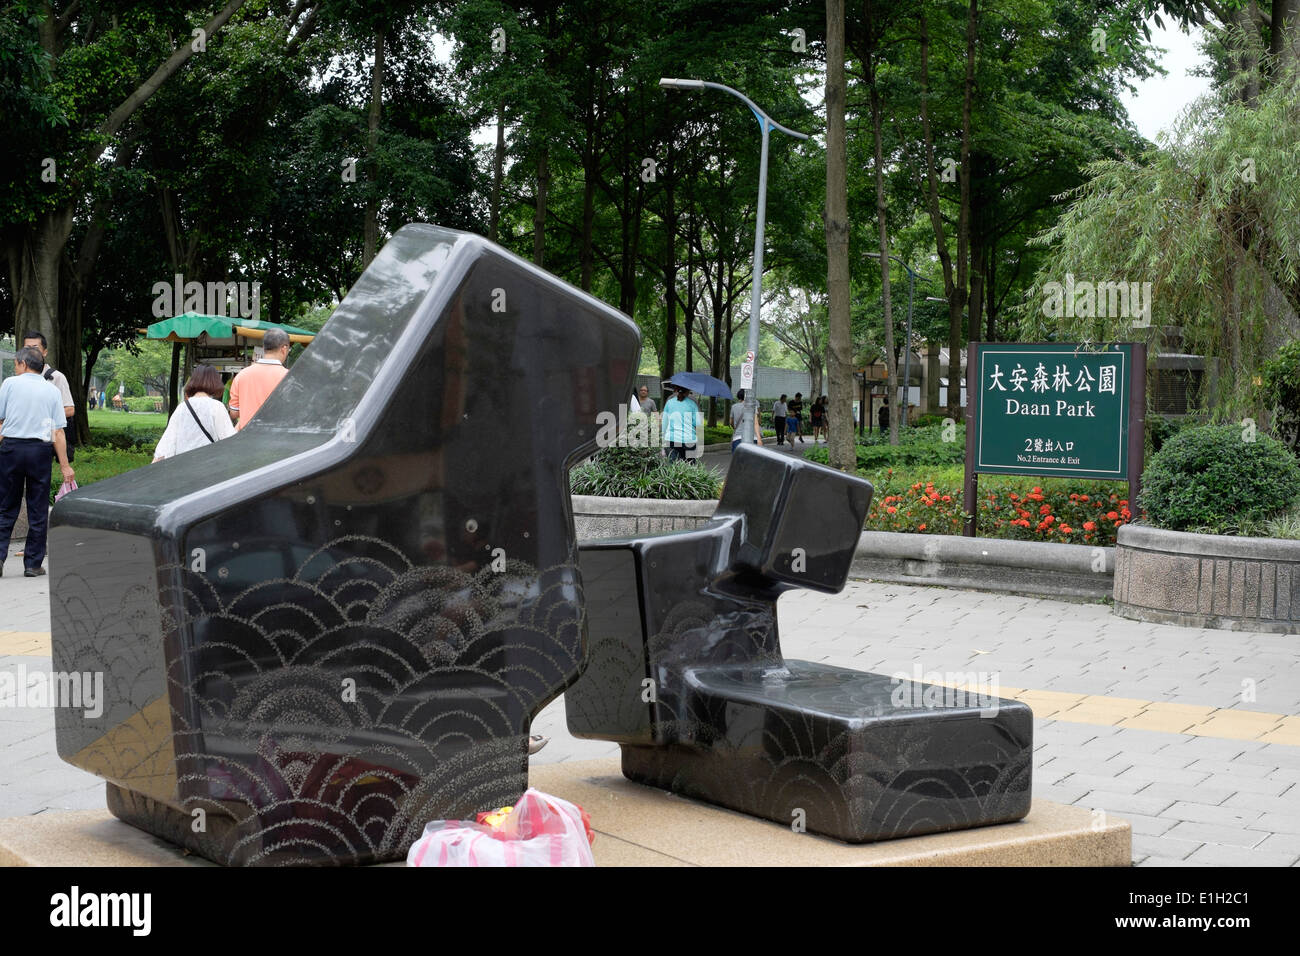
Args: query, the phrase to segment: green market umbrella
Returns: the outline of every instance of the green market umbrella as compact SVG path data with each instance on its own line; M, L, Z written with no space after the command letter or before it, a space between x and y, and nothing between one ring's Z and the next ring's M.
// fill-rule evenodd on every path
M181 315L156 322L143 331L148 339L178 342L195 340L204 334L213 339L231 338L236 335L260 340L269 329L280 329L289 334L291 341L306 344L311 342L315 334L308 330L285 324L188 312Z

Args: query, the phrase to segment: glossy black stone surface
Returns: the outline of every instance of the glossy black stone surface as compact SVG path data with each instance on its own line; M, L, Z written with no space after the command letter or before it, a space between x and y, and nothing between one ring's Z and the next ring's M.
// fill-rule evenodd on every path
M60 756L109 780L109 808L130 822L227 864L366 862L402 858L426 822L512 803L527 786L527 735L532 717L578 675L584 656L583 602L567 484L568 466L595 449L596 414L627 400L635 372L640 334L626 317L477 237L417 224L396 233L249 426L230 439L88 487L59 502L50 534L54 668L104 671L108 704L98 719L66 707L56 712Z
M708 525L688 532L582 543L582 564L590 637L590 659L582 678L564 695L569 728L577 736L614 740L622 745L624 774L631 779L851 842L864 842L1017 820L1029 812L1033 716L1026 705L782 657L774 604L780 592L799 585L833 593L843 587L870 498L870 486L859 479L751 445L737 448L717 515Z

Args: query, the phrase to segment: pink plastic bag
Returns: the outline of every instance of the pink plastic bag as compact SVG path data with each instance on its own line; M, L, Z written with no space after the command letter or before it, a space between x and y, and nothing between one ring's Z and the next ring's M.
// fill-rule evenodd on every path
M464 866L484 867L493 866L533 867L538 866L595 866L582 811L572 803L530 788L524 794L500 826L494 827L466 820L432 821L408 852L407 865L414 867Z
M77 490L77 484L75 480L67 480L62 482L55 496L55 502L57 502L70 492Z

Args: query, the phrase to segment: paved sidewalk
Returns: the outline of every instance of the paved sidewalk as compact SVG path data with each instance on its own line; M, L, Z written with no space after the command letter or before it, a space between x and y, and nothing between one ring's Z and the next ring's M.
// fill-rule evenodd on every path
M839 596L792 591L780 599L779 614L786 656L872 671L996 683L1001 694L1023 697L1036 710L1034 795L1129 819L1134 827L1134 861L1144 865L1300 865L1300 648L1294 636L1196 629L1135 622L1115 617L1107 606L935 588L853 581ZM0 707L0 816L103 807L103 782L58 760L51 710ZM48 578L0 577L0 672L49 667ZM542 711L532 729L553 739L533 760L551 762L616 754L616 744L575 739L566 732L562 698Z

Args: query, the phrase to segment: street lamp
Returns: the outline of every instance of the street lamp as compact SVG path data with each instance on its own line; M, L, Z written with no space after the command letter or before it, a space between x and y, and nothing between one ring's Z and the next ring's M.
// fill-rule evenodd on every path
M908 412L910 404L910 366L912 323L912 312L914 281L917 275L905 262L896 256L890 254L889 258L904 268L909 277L909 292L904 364L903 399L901 414L901 427L906 428L908 424ZM879 259L881 255L877 252L867 252L868 256ZM928 283L928 279L922 276L920 281Z
M757 433L756 424L758 412L755 385L755 375L759 344L759 328L767 172L770 129L776 129L799 140L809 139L808 134L800 133L775 122L759 107L740 91L722 84L695 79L664 78L658 82L661 88L682 90L711 89L725 92L738 98L751 110L759 121L762 137L750 316L746 360L741 367L741 385L746 391L740 434L743 442L748 442L748 435Z

